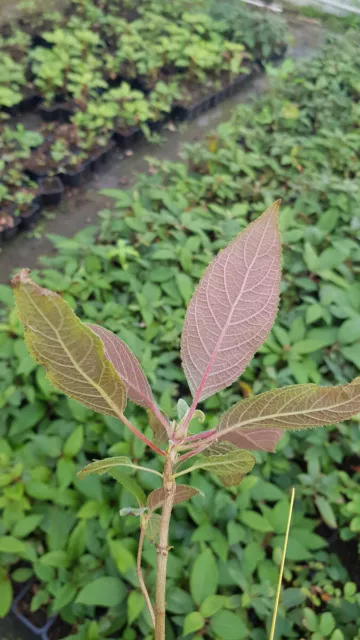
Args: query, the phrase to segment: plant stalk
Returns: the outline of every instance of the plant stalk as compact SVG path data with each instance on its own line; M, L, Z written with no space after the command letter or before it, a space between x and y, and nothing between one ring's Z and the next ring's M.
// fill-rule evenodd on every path
M155 616L152 604L150 598L143 576L141 565L141 559L145 533L145 529L141 524L140 532L140 536L138 549L137 560L137 573L140 585L141 590L144 596L146 604L148 608L152 622L152 623L155 628Z
M157 565L156 588L155 617L155 640L165 640L165 619L166 597L166 580L168 553L169 549L168 540L169 527L174 498L176 487L176 483L172 476L173 466L176 455L176 451L170 449L164 470L163 485L165 496L162 512L160 525L159 540L157 547Z

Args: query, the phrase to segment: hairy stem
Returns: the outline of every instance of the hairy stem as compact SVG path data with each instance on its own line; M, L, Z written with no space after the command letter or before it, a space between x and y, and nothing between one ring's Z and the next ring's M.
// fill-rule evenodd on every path
M165 495L161 518L159 537L159 541L157 547L157 565L156 588L155 621L155 640L165 640L165 616L166 594L166 578L168 554L168 534L171 515L176 488L176 484L172 476L173 465L176 452L170 450L165 466L163 480L163 486Z
M145 528L141 525L137 557L137 573L140 585L141 590L144 596L146 604L148 608L151 618L153 626L155 627L155 616L153 608L147 588L143 577L141 565L142 552L145 534Z

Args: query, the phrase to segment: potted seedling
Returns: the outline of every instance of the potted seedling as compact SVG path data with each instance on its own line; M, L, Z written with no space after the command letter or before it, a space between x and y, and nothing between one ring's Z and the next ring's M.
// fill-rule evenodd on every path
M2 61L0 71L0 105L14 115L21 102L26 99L28 103L33 97L32 84L26 79L26 67L23 61L16 62L8 53L3 53L1 57Z
M79 145L88 155L90 162L91 170L97 170L106 161L113 151L116 145L111 139L115 120L118 113L118 108L115 102L98 99L89 102L86 109L77 113L72 120L79 130Z
M21 221L13 215L15 208L14 204L10 201L10 193L8 187L0 181L0 241L8 240L16 234Z
M25 329L25 341L35 360L47 370L48 380L61 391L91 409L119 419L141 442L163 459L163 472L141 465L124 456L93 461L78 473L78 478L107 473L125 485L120 467L137 469L159 476L159 485L145 498L141 487L132 479L131 492L136 495L138 504L121 513L139 517L140 531L137 570L139 583L154 627L155 640L164 640L166 625L166 581L169 547L169 528L173 506L200 494L199 489L182 482L192 471L202 469L214 473L225 486L238 486L257 462L251 451L273 451L284 432L321 426L349 419L360 410L360 377L345 385L321 387L315 384L291 385L242 399L222 414L214 428L194 432L194 424L206 422L206 415L197 407L200 403L235 382L268 336L278 311L281 277L281 245L278 224L278 203L274 203L225 247L208 266L188 306L181 341L182 366L191 391L192 399L190 406L181 398L177 404L177 420L168 418L159 409L139 363L125 343L105 327L83 324L61 296L34 283L25 268L12 280L18 312ZM142 549L146 535L155 543L157 554L155 595L148 592L142 570ZM154 439L147 438L125 414L127 398L146 409ZM205 617L201 615L198 631L205 626Z
M145 125L151 116L151 109L144 93L139 90L133 90L128 83L124 82L119 87L111 89L102 96L103 101L112 103L116 107L115 130L114 135L116 142L122 146L128 147L141 137L143 132L141 127Z
M155 130L161 128L171 111L174 103L182 96L177 82L173 81L168 83L163 81L158 81L154 88L147 97L150 109L152 113L149 119L149 124L150 128Z
M5 37L0 35L0 50L2 53L6 53L16 62L22 62L27 55L31 45L31 37L26 33L20 29L16 28L9 36Z
M232 93L241 85L248 76L250 70L249 63L249 55L244 50L243 45L223 40L219 35L208 41L203 41L198 37L194 37L194 41L186 47L180 56L178 63L187 68L183 76L178 78L179 85L182 97L178 102L177 117L184 118L191 118L195 117Z

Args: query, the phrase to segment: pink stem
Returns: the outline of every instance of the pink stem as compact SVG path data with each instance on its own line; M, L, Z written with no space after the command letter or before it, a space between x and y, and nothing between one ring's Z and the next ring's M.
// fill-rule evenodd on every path
M200 433L198 434L191 435L186 437L184 442L186 443L191 442L197 440L204 439L213 436L214 434L218 432L214 429L212 429Z
M122 413L119 417L122 421L129 429L134 435L148 446L153 450L162 456L166 457L166 453L159 448L138 430Z
M217 438L217 431L216 433L216 437L212 436L206 441L200 444L200 445L197 449L193 449L193 450L187 453L180 456L177 461L177 466L188 459L196 455L197 455L210 446Z

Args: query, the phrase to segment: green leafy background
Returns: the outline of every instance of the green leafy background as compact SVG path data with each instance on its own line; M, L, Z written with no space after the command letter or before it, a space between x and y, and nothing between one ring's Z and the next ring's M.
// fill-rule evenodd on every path
M197 281L214 254L276 198L282 197L281 227L284 246L281 306L275 327L238 384L204 403L207 427L215 426L219 413L244 395L294 383L341 384L358 375L360 364L360 197L359 166L360 132L359 37L349 32L344 40L331 39L322 55L300 67L285 66L281 73L273 72L271 92L259 103L239 109L208 141L187 148L182 163L152 163L157 173L140 176L131 191L106 190L114 205L99 214L99 223L78 233L74 238L53 237L56 255L42 259L42 269L34 274L38 282L61 293L82 319L106 326L124 339L140 360L163 410L174 417L177 397L189 398L179 360L179 344L185 309ZM204 471L194 472L190 482L205 494L175 508L172 524L167 599L169 640L182 637L233 640L265 640L268 636L289 503L289 487L297 487L276 637L342 640L358 638L360 614L356 564L357 538L360 530L359 471L359 419L347 424L301 433L285 434L275 454L257 453L258 464L237 489L227 489ZM125 455L159 470L161 465L114 418L99 416L54 391L27 352L9 287L0 287L3 310L0 338L0 419L1 553L0 599L4 614L11 600L10 575L16 587L32 576L41 584L32 601L33 610L45 604L51 613L59 613L80 640L152 638L150 621L136 580L135 562L139 521L134 517L119 517L118 510L136 504L131 494L107 476L77 480L74 473L94 458ZM147 584L154 586L155 547L146 542L144 555ZM140 472L134 475L147 493L159 486L158 477ZM151 437L144 413L132 406L129 411L138 427Z

